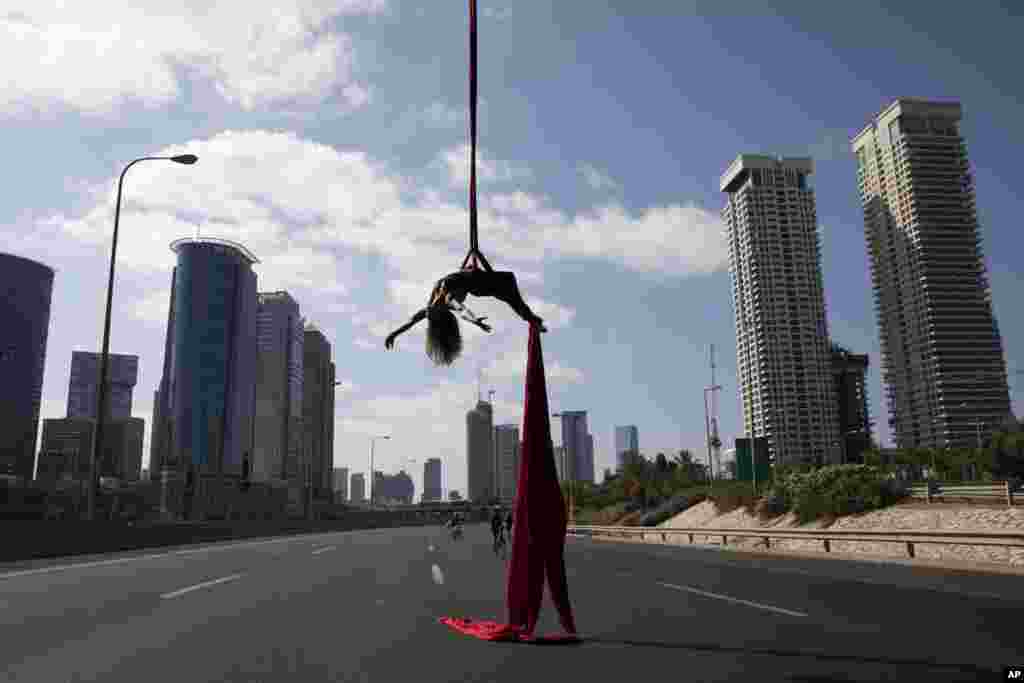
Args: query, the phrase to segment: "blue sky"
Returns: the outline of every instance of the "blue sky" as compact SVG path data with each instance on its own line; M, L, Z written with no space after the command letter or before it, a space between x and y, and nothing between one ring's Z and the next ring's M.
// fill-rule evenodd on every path
M189 151L201 156L196 167L151 163L134 167L126 182L111 351L141 355L134 411L149 420L160 369L173 256L165 245L193 232L240 240L257 254L260 290L287 289L333 342L338 375L347 382L337 400L335 465L366 470L369 433L394 434L378 451L379 468L394 472L412 457L418 491L425 458L439 455L450 465L447 486L465 490L465 412L474 404L476 371L495 392L497 422L520 421L527 328L508 311L485 302L473 307L495 323L491 336L466 328L467 351L454 368L435 369L424 356L419 329L400 339L397 352L384 352L383 336L424 302L434 278L457 267L466 249L466 3L348 0L332 3L296 1L286 9L224 2L210 12L98 3L70 9L33 1L0 16L0 45L7 63L20 65L0 97L0 140L8 160L0 203L2 248L57 268L42 417L59 417L64 411L72 351L99 348L115 181L123 164L138 156ZM1012 177L1024 138L1019 70L1006 53L1024 31L1018 3L978 3L961 12L936 11L933 4L908 3L899 15L877 3L779 3L768 13L761 3L703 3L615 3L480 2L481 247L496 268L517 270L528 301L550 322L544 345L553 410L589 410L598 469L613 465L613 426L636 423L644 453L704 448L702 387L709 381L707 345L718 346L721 433L729 443L740 427L730 283L721 231L718 177L739 152L813 156L829 326L833 339L871 357L871 410L887 442L878 362L879 345L849 139L894 97L960 98L997 314L1011 369L1024 369L1019 349L1024 330L1011 301L1020 293L1020 202ZM1021 415L1021 387L1012 387L1015 411Z

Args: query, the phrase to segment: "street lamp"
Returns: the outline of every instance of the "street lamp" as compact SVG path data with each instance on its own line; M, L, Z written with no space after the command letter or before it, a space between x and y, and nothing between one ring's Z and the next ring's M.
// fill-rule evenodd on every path
M389 434L388 435L380 436L371 437L370 462L370 480L369 484L370 490L370 504L372 508L374 504L374 488L373 486L375 477L374 474L374 447L376 440L387 440L391 438Z
M92 446L90 456L90 482L87 493L87 519L93 519L95 515L96 480L97 458L102 447L107 399L106 381L109 361L109 342L116 253L123 182L128 169L139 162L149 160L167 160L186 165L195 164L198 159L193 153L168 157L149 157L137 158L125 166L119 178L115 207L115 218L109 272L99 379L96 427L93 431Z

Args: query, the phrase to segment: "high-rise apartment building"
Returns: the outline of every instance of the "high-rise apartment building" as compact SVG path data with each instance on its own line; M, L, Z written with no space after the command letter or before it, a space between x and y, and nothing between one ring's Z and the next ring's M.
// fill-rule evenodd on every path
M328 498L332 492L331 482L333 465L335 370L331 357L331 345L321 331L313 325L307 325L304 333L303 352L303 414L305 435L304 446L306 452L314 498Z
M496 489L499 500L506 505L514 501L518 477L518 468L520 447L519 428L516 424L496 425L494 432L496 468Z
M564 411L560 412L562 440L565 451L565 467L563 474L566 480L594 482L594 473L591 442L589 436L586 411Z
M52 291L55 273L52 268L29 259L0 252L0 322L4 330L0 343L0 448L0 478L16 478L26 482L34 477L37 438L50 316Z
M1011 414L1005 361L1000 333L994 316L975 205L974 183L960 126L961 104L900 98L888 106L851 141L857 161L859 190L864 210L866 243L871 265L876 312L881 335L882 371L891 428L897 447L974 446L978 424L986 437Z
M627 462L630 455L639 453L639 447L638 428L634 425L615 427L614 440L615 444L616 464L617 470L621 470Z
M95 419L98 411L98 388L101 353L73 351L67 405L67 417L89 417ZM108 418L119 419L131 417L133 390L138 380L138 355L109 354L108 363L107 398Z
M840 459L814 195L807 178L813 171L813 160L740 154L721 177L720 189L729 196L722 213L728 240L737 344L738 369L745 433L751 437L766 437L777 463L797 462L832 463Z
M350 499L352 503L367 503L366 492L366 481L365 474L361 473L355 473L351 475L351 495Z
M493 413L492 405L480 399L475 408L468 411L466 420L467 428L467 462L468 488L467 499L471 501L488 501L496 496L495 486Z
M253 478L258 481L288 483L292 505L300 503L303 483L307 478L302 471L304 326L298 303L286 292L258 293L257 335L256 410L253 468Z
M866 387L866 376L869 365L869 357L865 354L854 354L843 348L832 345L832 371L837 401L838 427L842 448L842 462L847 463L863 463L863 453L871 446L871 425Z
M423 502L434 501L441 501L443 496L442 489L442 461L437 456L426 460L424 464L424 487L422 497Z

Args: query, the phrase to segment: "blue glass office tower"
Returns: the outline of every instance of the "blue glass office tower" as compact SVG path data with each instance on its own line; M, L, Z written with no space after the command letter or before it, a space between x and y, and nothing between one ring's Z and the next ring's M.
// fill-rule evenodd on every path
M13 476L29 482L33 475L50 315L54 269L29 259L0 252L0 322L4 326L0 338L0 476Z
M245 247L225 239L179 239L170 246L177 255L177 266L174 271L163 375L155 411L159 424L155 425L153 453L161 469L186 469L190 464L202 472L241 475L243 461L252 452L256 365L257 278L251 266L258 261Z

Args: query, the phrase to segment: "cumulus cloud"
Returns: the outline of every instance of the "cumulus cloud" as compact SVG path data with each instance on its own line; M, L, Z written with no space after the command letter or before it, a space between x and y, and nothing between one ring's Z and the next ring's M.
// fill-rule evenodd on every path
M592 189L599 190L618 190L622 187L606 173L589 164L580 164L577 169L586 182Z
M8 79L0 95L0 106L7 111L22 115L45 110L54 103L92 114L108 114L129 100L151 107L163 106L181 96L181 79L188 73L209 83L226 100L246 110L298 102L317 103L334 96L352 107L363 106L370 96L366 86L354 79L355 56L349 37L332 29L332 20L345 15L381 13L386 7L384 0L343 0L329 3L322 0L298 0L283 6L230 0L214 3L170 3L142 0L129 6L110 2L70 3L56 0L13 1L0 16L0 56L6 64L18 64L18 78Z
M134 166L126 180L119 251L119 274L166 277L176 261L167 244L199 229L202 235L241 242L256 255L261 291L284 289L307 301L315 315L352 314L363 341L373 344L424 304L437 278L457 268L467 249L466 207L447 198L436 188L409 188L405 180L362 152L319 144L286 132L230 131L156 151L160 155L194 152L201 159L193 167L155 161ZM496 268L517 270L524 297L552 329L572 325L574 310L539 296L545 265L566 257L611 261L637 271L682 275L711 272L725 266L726 254L719 217L694 205L654 206L633 215L614 203L584 213L570 214L551 207L544 197L522 191L492 196L480 210L483 249ZM26 232L59 233L100 250L107 248L117 180L113 179L84 193L93 202L77 213L51 215L28 226ZM502 323L512 315L502 305L487 300L470 303L474 311L490 318L499 334L515 326ZM388 307L373 311L356 308L351 293L368 285L387 296ZM149 320L160 307L155 294L136 308L141 318ZM466 324L467 345L484 344L488 335ZM379 270L368 271L355 260L372 258Z
M528 168L511 162L487 158L478 146L477 151L477 183L505 183L529 178L533 175ZM440 158L448 172L450 183L454 186L465 186L469 179L471 149L469 144L462 144L442 152Z

